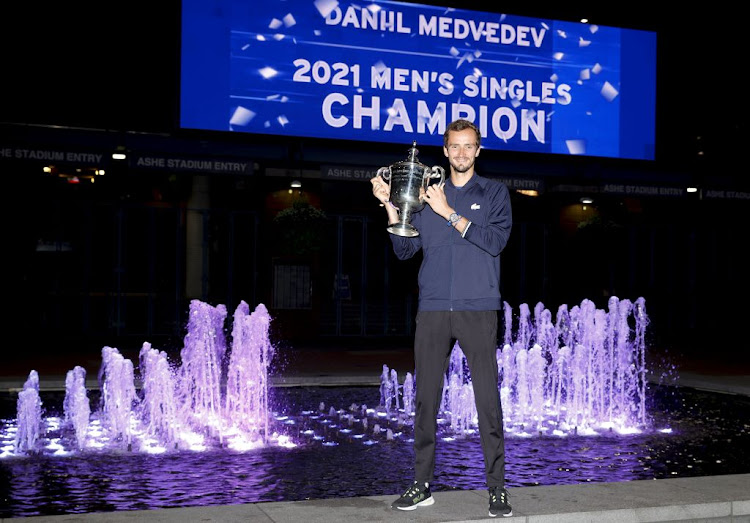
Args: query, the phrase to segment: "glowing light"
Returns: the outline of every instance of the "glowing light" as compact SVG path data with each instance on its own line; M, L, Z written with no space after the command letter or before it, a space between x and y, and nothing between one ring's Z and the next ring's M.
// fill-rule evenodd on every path
M278 71L271 67L267 66L259 70L259 72L263 78L268 79L272 78L278 74Z
M287 435L280 435L278 438L277 442L279 446L286 448L293 448L297 446Z
M259 440L249 440L243 437L237 437L228 441L227 447L233 450L239 452L243 452L263 447L263 442Z

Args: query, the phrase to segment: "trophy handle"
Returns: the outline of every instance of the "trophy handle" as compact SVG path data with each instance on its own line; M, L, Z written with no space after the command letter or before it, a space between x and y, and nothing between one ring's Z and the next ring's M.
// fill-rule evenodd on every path
M439 184L443 184L445 181L445 169L440 166L433 166L430 171L429 179L440 178Z
M390 182L391 174L391 172L390 167L383 167L379 168L376 174L377 176L381 176L385 181ZM387 172L387 177L386 175Z

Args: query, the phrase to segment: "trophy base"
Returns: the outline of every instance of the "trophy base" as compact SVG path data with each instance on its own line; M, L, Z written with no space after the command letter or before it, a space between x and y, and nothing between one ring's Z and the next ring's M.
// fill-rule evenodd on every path
M387 231L393 234L404 237L414 237L420 235L416 228L409 224L400 223L396 223L387 227Z

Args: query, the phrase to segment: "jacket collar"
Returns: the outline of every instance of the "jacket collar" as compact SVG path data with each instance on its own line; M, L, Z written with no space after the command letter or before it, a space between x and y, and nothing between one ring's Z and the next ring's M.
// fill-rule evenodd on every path
M480 183L481 178L475 170L473 175L465 185L461 186L461 189L468 188L475 184ZM451 179L449 175L446 181L446 185L450 185L451 187L456 188Z

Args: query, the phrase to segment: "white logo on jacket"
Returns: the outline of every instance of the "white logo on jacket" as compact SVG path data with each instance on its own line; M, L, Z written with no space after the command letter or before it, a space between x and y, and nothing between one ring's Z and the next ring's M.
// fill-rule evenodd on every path
M479 204L475 203L471 205L470 209L473 210L479 210L481 206Z

